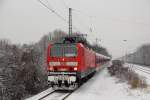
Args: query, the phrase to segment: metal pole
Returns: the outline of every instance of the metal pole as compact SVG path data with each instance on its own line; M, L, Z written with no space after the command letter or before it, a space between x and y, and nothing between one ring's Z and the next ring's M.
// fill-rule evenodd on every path
M69 8L69 35L73 34L72 33L72 8Z
M98 39L96 37L96 46L98 46Z
M124 62L127 62L127 53L126 48L127 50L126 45L127 40L123 40L125 44L125 51Z

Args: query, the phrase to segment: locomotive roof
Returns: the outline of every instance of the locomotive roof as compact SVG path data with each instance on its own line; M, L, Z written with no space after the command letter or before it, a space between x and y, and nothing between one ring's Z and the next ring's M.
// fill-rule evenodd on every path
M109 59L111 58L109 57L99 53L96 53L96 55Z
M88 36L85 34L75 34L71 35L68 35L61 38L60 41L59 41L54 44L66 44L70 43L68 44L73 43L71 44L75 43L73 44L78 43L83 43L84 45L88 44L87 40L86 40L85 36Z
M86 38L87 34L71 34L73 35L68 35L61 38L60 41L53 43L54 44L72 44L81 43L85 46L91 49L93 49L92 45L88 42ZM108 57L109 59L109 57L101 54L101 56L106 57L104 58ZM96 52L95 49L94 51ZM99 54L98 52L97 54Z

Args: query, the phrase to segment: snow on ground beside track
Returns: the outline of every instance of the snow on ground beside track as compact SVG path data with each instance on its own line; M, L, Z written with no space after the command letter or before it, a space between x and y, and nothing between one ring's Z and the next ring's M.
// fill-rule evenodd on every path
M52 88L50 88L46 90L40 93L39 93L36 95L32 97L25 99L26 100L37 100L42 97L52 92L53 91Z
M150 100L150 91L141 90L139 89L135 90L131 90L127 84L128 83L119 83L118 79L114 77L112 77L108 74L107 69L105 69L103 70L95 75L95 76L82 86L70 96L66 99L69 100Z
M125 66L131 68L131 70L135 71L137 73L141 76L143 77L141 78L145 78L147 83L150 85L150 74L143 72L137 69L138 68L140 68L141 70L141 68L145 70L148 70L150 73L150 68L145 67L140 65L134 64L132 64L126 63Z

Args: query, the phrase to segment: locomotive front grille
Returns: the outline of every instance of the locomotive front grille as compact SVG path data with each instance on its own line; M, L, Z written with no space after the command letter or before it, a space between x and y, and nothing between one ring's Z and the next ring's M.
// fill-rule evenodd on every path
M78 73L74 72L63 72L59 71L61 72L49 72L49 76L58 75L76 75Z
M62 84L63 83L64 83L66 80L69 84L76 81L76 76L72 76L64 75L58 75L56 76L48 76L48 81L51 82L58 83L60 80Z

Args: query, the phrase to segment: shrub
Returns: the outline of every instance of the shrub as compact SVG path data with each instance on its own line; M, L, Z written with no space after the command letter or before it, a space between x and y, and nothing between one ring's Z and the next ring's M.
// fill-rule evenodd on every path
M113 62L112 60L112 66L110 67L108 67L108 72L109 72L111 76L115 76L114 75L122 81L127 81L129 85L130 85L132 89L139 88L147 88L147 84L144 78L139 76L138 74L131 70L127 67L124 67L122 62L118 60L114 60Z

